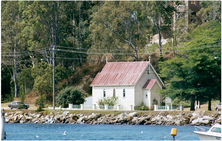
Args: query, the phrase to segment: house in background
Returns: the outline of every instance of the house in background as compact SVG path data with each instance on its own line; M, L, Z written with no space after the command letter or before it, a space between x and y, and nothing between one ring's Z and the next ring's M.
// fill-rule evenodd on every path
M99 99L109 97L118 97L117 101L117 105L119 105L122 110L134 110L134 106L141 106L143 101L144 105L150 108L153 106L152 104L155 98L159 105L162 101L162 96L158 94L157 90L162 88L164 84L160 78L151 64L147 60L142 62L107 62L106 64L100 73L98 73L91 84L92 88L92 98L93 96L92 104L99 108L98 101Z

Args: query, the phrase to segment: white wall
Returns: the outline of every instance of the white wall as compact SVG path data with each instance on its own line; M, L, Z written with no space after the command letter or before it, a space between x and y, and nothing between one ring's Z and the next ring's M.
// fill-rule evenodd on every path
M133 105L134 107L134 87L132 86L121 86L123 87L117 86L113 86L107 87L109 86L103 87L93 86L93 94L92 92L93 100L93 104L97 104L96 105L98 108L98 103L97 103L99 99L103 98L103 92L104 88L106 92L106 97L112 97L113 95L113 89L115 89L115 96L118 97L117 102L117 104L121 105L121 109L128 110L130 110L130 105ZM123 97L123 89L125 89L125 97Z
M135 87L133 86L107 86L101 87L97 86L93 86L93 96L93 104L97 104L97 106L98 106L97 102L99 98L103 98L103 89L107 90L106 91L106 96L113 96L113 90L114 88L116 92L116 96L118 96L118 105L119 103L122 107L122 108L127 110L130 109L130 105L136 106L140 106L143 101L146 106L152 106L152 101L154 98L158 100L158 104L160 104L160 100L161 98L154 89L159 89L159 87L157 83L155 81L155 84L152 89L152 91L148 91L149 93L150 98L146 98L149 99L149 102L144 99L145 96L144 89L142 89L148 79L156 79L161 86L161 82L160 81L151 67L148 75L147 71L149 68L149 64L138 81ZM126 96L127 97L123 98L123 91L124 87L126 92Z
M84 107L88 107L86 108L92 107L92 97L90 96L91 97L87 97L85 98Z
M150 90L148 89L143 89L143 101L145 106L150 107L151 106L150 99ZM147 96L146 98L146 94L147 92Z
M162 101L162 96L158 94L158 89L160 89L157 83L155 83L151 90L151 105L153 101L153 99L156 99L158 101L158 105L160 105Z
M135 87L135 106L141 106L141 104L143 101L145 106L150 106L148 107L152 106L152 101L154 98L158 100L158 104L160 104L160 102L159 102L161 97L157 94L158 92L154 90L156 89L160 89L159 85L158 87L157 81L161 86L161 82L160 81L151 67L150 68L150 69L149 68L149 65L143 73L140 79L137 83ZM141 88L144 86L148 79L156 79L156 80L157 82L155 82L154 86L152 87L152 91L144 89ZM145 92L148 92L148 98L145 98ZM148 68L150 70L148 74L147 72ZM147 101L148 99L149 101L149 102Z
M148 75L147 70L149 69L149 65L143 73L141 77L137 83L135 87L135 92L136 96L135 101L135 106L140 106L144 98L144 94L143 89L142 89L145 84L146 83L148 79L156 79L159 83L160 84L161 84L154 72L150 66L150 70Z

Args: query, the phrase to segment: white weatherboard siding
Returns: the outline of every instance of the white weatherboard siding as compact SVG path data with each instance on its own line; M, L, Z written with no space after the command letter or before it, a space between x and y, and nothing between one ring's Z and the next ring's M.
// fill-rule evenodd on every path
M151 66L150 69L148 76L147 79L156 79L156 81L161 85L161 89L162 87L161 82L160 81L152 68ZM148 66L146 70L148 70L149 68Z
M106 97L111 97L113 96L114 88L115 90L115 96L118 97L117 102L117 104L121 106L121 109L128 110L130 110L130 106L133 105L134 107L134 88L133 86L129 87L131 86L118 86L114 87L116 86L104 87L106 86L102 87L99 87L93 86L93 104L96 104L97 107L99 107L98 104L98 100L102 98L104 98L104 94L103 92L105 89ZM123 89L125 89L125 97L123 97Z
M92 91L92 98L93 96L92 102L93 106L95 104L99 105L97 103L98 99L102 98L103 96L102 97L103 93L102 94L103 89L102 88L93 86Z
M156 82L153 87L151 89L151 101L152 103L154 98L155 99L158 101L158 105L160 105L162 101L160 100L162 100L162 96L158 94L158 89L160 89L158 84Z
M118 97L118 104L121 105L121 109L127 110L131 110L130 109L131 104L134 108L134 88L133 86L131 87L121 87L115 91L118 93L116 93ZM125 97L123 97L123 89L125 89Z
M105 68L102 72L98 74L92 83L91 87L92 85L93 106L95 103L98 108L98 103L97 103L99 99L104 98L104 94L103 92L105 89L106 97L110 97L114 96L114 89L115 91L115 96L118 97L116 105L120 105L120 108L124 110L130 110L136 106L141 106L142 102L143 102L145 106L152 107L153 99L155 99L158 101L158 105L160 105L162 101L162 96L158 95L158 93L157 89L162 89L163 83L160 78L157 74L152 65L147 62L142 62L143 63L143 67L140 66L141 62L136 62L132 62L132 64L130 62L117 62L111 64L113 65L109 65L112 63L107 63L104 68ZM124 70L124 64L130 71L128 71ZM125 89L125 98L123 95L123 89ZM139 66L141 67L133 67L132 65L133 64ZM133 78L132 76L137 76ZM115 79L115 81L110 81ZM134 72L138 72L139 73L134 73ZM117 76L122 76L120 77L116 77ZM131 68L127 67L131 66ZM147 96L146 98L146 94L147 92ZM112 71L109 73L107 72ZM126 85L129 84L131 85Z
M143 89L142 89L148 79L156 79L156 82L157 80L160 85L161 83L158 79L151 66L150 69L149 68L149 66L148 66L141 76L139 80L136 85L135 90L136 90L135 94L136 92L135 101L135 106L141 106L141 103L144 102L144 95ZM148 72L147 70L149 69L149 74L146 72ZM147 105L144 103L146 107L147 106L149 105Z

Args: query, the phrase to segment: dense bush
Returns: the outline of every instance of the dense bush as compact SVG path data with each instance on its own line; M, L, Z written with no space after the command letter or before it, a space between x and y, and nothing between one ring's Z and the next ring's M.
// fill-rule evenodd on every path
M117 101L118 97L108 97L104 98L98 99L98 103L97 101L98 105L103 105L104 106L106 104L110 106L114 106L116 103L116 99Z
M37 112L42 111L43 111L45 100L46 102L46 95L44 94L42 95L37 99L36 100L35 105L38 106L37 111L36 109Z
M141 106L135 106L135 110L149 110L149 108L147 106L146 107L142 101Z
M57 103L57 104L62 106L64 108L68 107L68 104L71 103L77 105L84 103L84 97L88 96L86 95L88 94L84 91L78 88L74 87L66 87L66 88L60 91L56 97Z

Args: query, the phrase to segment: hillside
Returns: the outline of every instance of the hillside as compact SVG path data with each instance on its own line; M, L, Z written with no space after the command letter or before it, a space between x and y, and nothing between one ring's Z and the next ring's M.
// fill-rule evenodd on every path
M71 86L80 88L87 92L89 96L92 94L92 89L90 86L91 83L99 71L101 71L101 70L105 64L105 62L93 64L88 65L90 64L87 63L83 64L82 67L77 69L76 72L67 79L62 80L57 84L56 85L56 89L58 90L56 93L56 94L61 90L67 86ZM30 104L34 104L36 100L36 99L40 98L32 91L26 95L25 103ZM152 54L151 57L151 63L158 72L158 70L159 54ZM171 53L167 53L163 55L164 60L169 60L167 59L173 58L173 54ZM142 57L141 57L139 61L147 61L149 56L147 55ZM48 103L49 105L53 104L49 101L45 102ZM115 61L110 58L109 62ZM19 98L14 98L14 100L19 100Z

